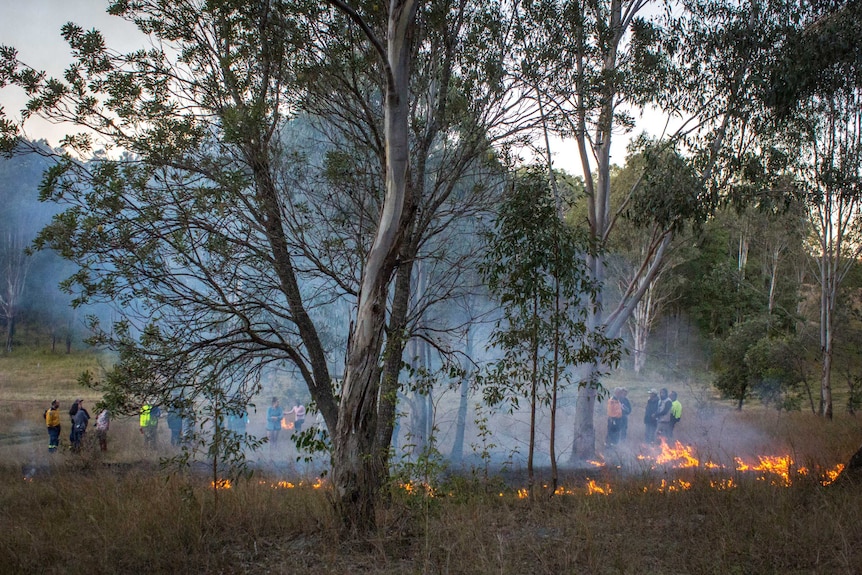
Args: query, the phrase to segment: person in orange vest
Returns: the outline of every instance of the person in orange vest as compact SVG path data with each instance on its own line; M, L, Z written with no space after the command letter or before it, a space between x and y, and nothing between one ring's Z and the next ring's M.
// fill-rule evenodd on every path
M621 439L623 430L627 427L627 417L631 410L630 402L624 396L624 388L617 387L608 401L607 407L608 423L608 428L606 444L608 447L617 445Z

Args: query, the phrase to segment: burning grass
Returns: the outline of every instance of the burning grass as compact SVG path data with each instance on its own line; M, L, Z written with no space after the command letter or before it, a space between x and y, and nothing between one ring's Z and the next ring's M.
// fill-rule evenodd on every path
M690 469L686 479L656 476L647 489L641 476L620 477L612 484L595 480L561 495L532 501L518 497L517 489L494 493L481 483L461 483L457 492L430 495L424 488L396 486L390 506L380 512L378 533L363 541L341 540L328 502L326 482L289 482L263 475L236 484L221 483L217 506L213 506L212 485L205 479L177 475L166 479L151 471L104 469L88 471L61 465L26 479L12 470L2 471L3 490L0 494L0 571L14 573L102 573L137 572L144 563L150 573L433 573L706 573L852 573L862 562L862 526L856 516L862 500L858 486L824 486L807 475L784 488L758 479L756 474L739 473L728 490L716 485L714 474L704 468Z
M782 414L754 409L699 420L689 411L679 430L680 443L653 449L634 444L610 452L578 469L563 469L555 494L545 485L548 470L540 469L538 497L528 498L522 471L482 480L468 473L451 475L433 484L412 481L392 486L390 503L379 511L377 532L359 541L342 539L330 507L328 482L287 473L288 446L282 445L274 466L263 467L248 481L235 482L190 474L165 476L155 463L160 453L145 452L134 417L113 422L105 456L59 454L47 464L21 467L36 454L44 455L44 430L38 419L51 390L0 404L14 420L24 420L15 443L0 443L0 562L0 573L92 574L129 572L168 573L271 573L400 575L405 573L490 574L610 574L857 573L862 562L862 524L856 516L862 505L862 488L851 483L831 484L841 465L859 447L859 423L844 414L827 423L804 413ZM68 389L60 398L73 398L79 391ZM637 439L641 432L636 421L630 436Z

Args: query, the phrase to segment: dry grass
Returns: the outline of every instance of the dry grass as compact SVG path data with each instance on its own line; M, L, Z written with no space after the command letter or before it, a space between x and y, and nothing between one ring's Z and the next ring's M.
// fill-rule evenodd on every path
M443 497L399 496L380 515L380 532L360 541L340 539L323 489L305 487L278 489L264 477L218 492L218 506L205 480L179 475L164 479L150 467L83 469L67 463L26 481L15 471L4 470L0 510L0 572L7 573L222 573L359 573L548 574L571 573L610 574L857 573L862 561L862 526L857 517L862 499L857 486L825 487L812 480L787 488L754 479L741 479L734 490L711 489L707 474L695 479L690 489L674 492L643 491L643 478L621 480L610 495L566 495L531 503L512 494L483 494L479 489Z
M563 481L574 493L529 502L515 494L522 478L509 477L509 487L487 485L457 476L431 497L395 488L391 504L379 510L378 532L361 539L342 539L325 488L279 486L293 471L278 465L215 495L205 474L167 474L156 465L159 454L144 451L133 417L113 422L108 453L46 455L44 425L38 420L46 401L59 391L61 399L78 395L71 376L54 375L60 386L21 389L20 381L35 381L25 368L0 357L0 381L18 380L14 391L4 387L0 416L21 423L0 439L0 573L94 574L132 572L161 573L388 574L694 574L854 574L862 572L862 488L855 484L823 486L813 474L796 478L790 488L755 475L722 471L736 483L732 489L716 489L717 473L703 467L685 472L641 465L592 471L594 478L611 487L611 494L589 496L584 488L585 470L564 470ZM719 460L787 452L801 467L828 468L848 460L862 439L859 421L842 413L829 423L805 413L782 413L747 407L742 413L727 409L701 414L687 411L678 438L695 447L703 459ZM661 488L662 482L680 478L691 483L685 490ZM643 432L634 420L631 438Z
M77 353L71 354L34 351L17 351L13 354L0 356L0 394L6 402L19 400L46 403L56 398L62 401L71 401L74 397L65 398L57 395L66 391L88 399L96 399L100 395L82 389L76 385L77 377L83 372L89 370L101 377L106 358L97 354L87 353Z

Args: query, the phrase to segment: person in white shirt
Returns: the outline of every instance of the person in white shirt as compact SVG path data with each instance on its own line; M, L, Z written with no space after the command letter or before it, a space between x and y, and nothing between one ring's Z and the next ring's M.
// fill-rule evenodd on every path
M294 433L299 434L302 430L302 426L304 422L306 411L305 406L301 403L299 399L295 399L294 406L290 411L294 414Z

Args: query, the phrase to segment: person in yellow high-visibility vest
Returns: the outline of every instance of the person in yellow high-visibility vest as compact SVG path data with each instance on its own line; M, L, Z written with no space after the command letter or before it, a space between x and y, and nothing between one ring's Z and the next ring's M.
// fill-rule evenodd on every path
M47 429L49 437L49 442L48 447L49 453L55 453L59 445L59 438L61 431L61 423L59 411L59 403L57 399L53 400L49 409L45 411L45 417Z
M159 407L148 404L144 404L141 409L139 421L140 425L140 430L144 437L144 442L145 446L152 449L156 448L157 433L158 427L158 421L160 414Z
M671 416L670 437L672 440L674 429L676 424L680 421L682 412L682 407L681 403L678 399L678 395L676 391L672 391L669 396L671 401Z

